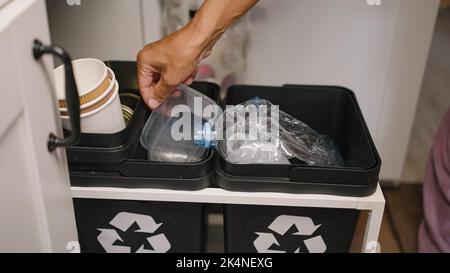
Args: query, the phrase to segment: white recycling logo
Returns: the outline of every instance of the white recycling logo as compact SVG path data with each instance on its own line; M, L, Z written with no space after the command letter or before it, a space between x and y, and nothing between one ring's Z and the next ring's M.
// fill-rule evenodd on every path
M140 229L133 231L139 233L154 234L162 225L162 223L156 223L154 219L149 215L145 215L125 212L120 212L111 220L109 224L114 227L123 232L126 232L132 225L137 224ZM125 243L119 234L116 229L97 229L101 232L97 238L98 241L107 253L131 253L131 246L114 245L117 241ZM134 253L165 253L169 251L171 247L171 245L166 236L162 233L150 236L146 238L147 241L154 250L145 249L145 243Z
M310 238L304 240L303 242L309 253L326 253L327 247L321 235L315 235L316 231L320 228L321 225L315 225L312 219L308 217L297 216L281 215L276 218L269 226L268 229L275 233L255 232L258 236L255 240L253 244L258 253L286 253L286 251L280 250L272 250L271 247L275 245L279 247L281 246L276 237L274 233L282 236L284 236L294 225L298 231L292 235L297 236L306 236ZM294 252L297 253L304 252L299 248Z

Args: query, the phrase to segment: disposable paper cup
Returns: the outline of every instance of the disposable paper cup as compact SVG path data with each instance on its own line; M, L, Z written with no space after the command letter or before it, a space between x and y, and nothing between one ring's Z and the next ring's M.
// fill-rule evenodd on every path
M114 90L116 80L114 72L109 68L107 68L108 74L107 78L108 76L109 87L101 94L96 98L84 104L80 104L80 109L84 112L83 110L90 108L102 102L108 94L113 93L113 88ZM63 113L68 111L68 109L60 106L59 110Z
M72 62L75 79L78 89L81 105L89 103L99 97L107 90L110 85L110 82L108 76L108 70L105 64L100 60L89 58L79 59ZM54 70L54 75L56 94L59 101L59 107L66 108L65 95L65 75L64 66L62 65Z
M101 106L89 112L81 114L81 129L82 133L101 134L113 134L122 131L126 127L123 115L120 101L118 93L119 91L119 86L116 80L115 82L113 92L107 96L108 100ZM66 115L61 115L63 126L66 130L71 130L70 121L69 117Z

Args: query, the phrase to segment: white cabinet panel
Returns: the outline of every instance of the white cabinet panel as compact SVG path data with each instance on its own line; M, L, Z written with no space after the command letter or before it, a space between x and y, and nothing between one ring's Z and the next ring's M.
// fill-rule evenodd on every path
M33 173L30 167L29 153L25 135L24 122L23 116L18 118L0 139L0 172L1 176L0 189L0 197L1 201L0 212L1 221L0 230L0 251L17 252L33 252L42 251L45 246L47 235L40 219L39 207L35 207L41 200L35 200L36 196L33 192L37 190L33 182Z
M23 109L23 104L20 92L16 91L19 80L14 57L11 53L13 51L12 32L10 29L6 29L0 36L0 54L2 62L1 68L0 90L3 98L0 101L0 138L16 119Z
M75 221L65 151L61 149L51 153L47 150L48 135L52 132L62 135L56 109L56 101L53 97L51 73L51 58L47 57L42 61L35 61L32 54L33 39L37 38L46 43L50 43L45 5L44 0L13 1L0 11L0 68L0 74L7 76L0 78L0 89L3 97L9 100L1 102L0 130L0 171L1 176L0 187L0 251L17 251L64 252L69 242L77 240Z

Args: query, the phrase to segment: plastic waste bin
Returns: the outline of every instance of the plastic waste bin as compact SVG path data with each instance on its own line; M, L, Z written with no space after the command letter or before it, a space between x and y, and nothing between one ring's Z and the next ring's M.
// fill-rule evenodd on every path
M74 204L81 251L89 253L192 253L204 252L204 236L206 228L203 205L198 204L156 202L145 202L118 200L105 200L75 199Z
M137 105L131 120L125 130L112 135L90 134L82 134L80 142L77 146L67 148L67 154L72 186L101 187L139 188L157 188L177 190L198 190L208 187L214 178L213 150L209 153L205 159L199 162L187 163L152 162L147 160L148 155L146 150L140 144L139 137L146 122L151 113L141 100ZM136 62L107 62L116 74L120 87L119 93L132 93L139 94L135 81L129 81L136 78ZM218 101L219 88L216 84L198 82L192 85L200 92Z
M179 203L116 200L74 199L77 226L82 252L164 253L169 252L202 252L204 246L205 222L204 205ZM141 145L139 139L142 129L150 114L149 110L141 100L136 106L127 127L121 132L112 135L90 134L82 134L81 140L77 146L67 148L70 176L72 186L83 187L150 188L193 191L209 187L214 178L213 159L213 150L202 162L188 163L151 162L147 160L148 153ZM129 93L139 95L136 83L136 62L106 62L115 73L120 86L120 94ZM209 83L194 83L194 88L217 101L220 87Z
M326 134L337 143L345 163L345 167L313 167L297 160L291 160L291 165L244 165L232 164L217 156L215 165L217 185L227 190L249 192L269 192L336 195L357 197L371 195L377 188L381 162L353 92L345 88L320 86L287 86L282 87L236 86L229 88L223 105L236 105L254 97L266 99L279 106L281 110L304 122L322 134ZM353 236L360 212L352 209L308 208L232 205L224 205L225 244L227 252L266 253L300 253L349 252Z
M224 210L225 246L226 251L230 253L348 253L352 243L357 221L359 214L358 210L344 209L306 208L255 206L226 205Z
M349 196L369 196L376 190L381 163L380 159L353 92L347 89L339 87L311 86L295 86L273 87L251 86L234 86L229 89L223 105L236 105L254 97L266 99L279 106L281 110L304 122L322 134L327 135L334 140L339 148L345 163L345 167L326 167L310 166L300 161L292 161L290 165L242 165L229 163L218 155L215 167L217 184L222 188L233 191L270 191L292 193L306 193L327 194Z

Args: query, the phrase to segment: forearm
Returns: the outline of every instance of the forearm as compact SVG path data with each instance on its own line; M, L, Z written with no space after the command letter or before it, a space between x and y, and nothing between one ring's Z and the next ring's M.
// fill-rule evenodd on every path
M174 32L160 40L150 44L140 51L137 58L138 74L139 87L143 98L148 105L153 109L159 106L162 101L167 97L170 91L180 83L190 84L195 78L197 65L201 60L209 55L214 45L226 30L252 7L259 1L257 0L206 0L190 23L178 31Z
M259 1L257 0L206 0L203 4L187 27L192 33L192 40L205 50L211 49L217 41L223 34L229 28L250 9Z

